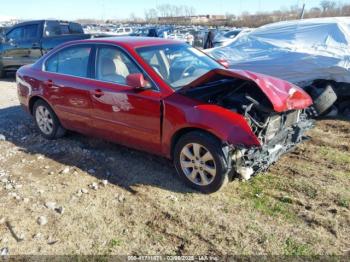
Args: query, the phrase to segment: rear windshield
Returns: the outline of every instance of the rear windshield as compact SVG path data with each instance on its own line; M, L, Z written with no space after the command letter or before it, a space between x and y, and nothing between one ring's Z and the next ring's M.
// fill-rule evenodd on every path
M83 29L81 25L77 23L67 22L52 21L48 21L45 23L44 32L44 36L47 37L58 36L62 35L77 34L82 34L84 33Z

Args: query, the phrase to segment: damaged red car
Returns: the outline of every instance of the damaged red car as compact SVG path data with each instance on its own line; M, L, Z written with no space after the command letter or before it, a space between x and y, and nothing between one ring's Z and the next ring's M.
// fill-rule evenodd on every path
M172 159L178 174L190 186L207 194L221 189L232 177L239 175L246 179L260 171L265 170L283 154L290 150L305 138L304 133L313 126L313 122L308 116L308 107L312 104L312 100L308 94L297 86L279 79L246 71L228 70L219 63L200 51L184 43L164 39L127 37L86 40L67 43L56 48L34 64L20 68L17 74L18 95L20 102L33 117L42 135L48 139L54 139L63 136L66 130L73 130L84 134L103 138L133 148L142 150Z

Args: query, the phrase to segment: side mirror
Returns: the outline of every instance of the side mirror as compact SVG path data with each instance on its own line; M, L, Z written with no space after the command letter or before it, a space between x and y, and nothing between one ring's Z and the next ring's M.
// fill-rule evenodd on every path
M229 62L227 60L223 59L220 59L216 61L226 68L229 68Z
M149 87L149 83L145 80L143 74L139 73L132 73L134 74L129 74L126 78L126 84L131 87L135 89L144 89Z

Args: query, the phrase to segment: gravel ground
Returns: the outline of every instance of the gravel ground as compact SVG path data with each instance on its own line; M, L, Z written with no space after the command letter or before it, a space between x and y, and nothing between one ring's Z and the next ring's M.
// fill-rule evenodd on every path
M188 254L263 254L286 255L310 255L315 254L350 255L350 194L349 190L350 168L350 122L343 120L321 120L310 134L312 139L284 157L266 173L258 176L247 182L233 181L222 191L208 196L196 193L184 186L177 177L171 164L168 160L96 139L89 138L75 133L69 133L65 138L54 141L44 140L35 129L32 119L22 111L17 102L15 83L11 78L0 81L0 203L0 253L13 255L24 254L130 254Z

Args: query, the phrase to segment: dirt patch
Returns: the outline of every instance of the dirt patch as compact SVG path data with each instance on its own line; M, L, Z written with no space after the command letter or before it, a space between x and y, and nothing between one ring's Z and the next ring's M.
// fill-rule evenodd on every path
M0 142L0 249L8 248L10 254L213 254L274 254L297 255L324 254L344 254L350 250L350 165L349 140L350 122L342 120L323 120L318 122L316 128L310 132L311 140L299 146L292 152L285 156L265 174L260 175L247 182L233 181L221 192L209 196L198 194L184 186L177 177L171 163L164 159L103 141L72 133L56 141L48 141L42 138L36 130L30 117L23 112L17 103L15 84L10 81L0 81L1 96L0 101L0 133L7 139Z

